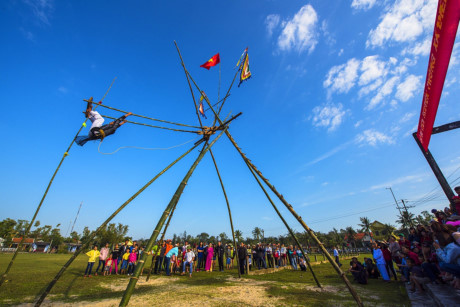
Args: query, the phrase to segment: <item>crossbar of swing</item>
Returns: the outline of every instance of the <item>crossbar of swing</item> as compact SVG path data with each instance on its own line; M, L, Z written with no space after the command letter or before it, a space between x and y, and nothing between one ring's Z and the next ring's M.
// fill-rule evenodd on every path
M152 125L126 120L127 123L133 124L150 127L155 128L163 129L168 130L179 132L195 133L197 134L201 133L201 129L200 131L195 131L187 130L177 129L166 127ZM110 119L116 120L117 118L105 115L101 115L102 117Z
M116 210L112 214L111 216L94 231L90 235L86 242L84 242L82 247L74 253L74 254L66 263L57 274L55 277L48 285L42 293L38 301L36 302L35 307L40 306L57 281L59 280L62 275L79 254L88 247L97 234L122 210L148 187L157 179L178 162L196 148L200 144L205 140L202 139L196 143L187 151L161 171L139 190L134 194Z
M140 117L141 118L148 119L154 121L162 122L175 125L193 128L200 129L202 129L200 127L196 126L179 123L163 120L145 116L137 114L132 113L132 116ZM122 110L112 107L102 104L98 103L94 101L90 101L86 99L83 99L83 101L88 102L90 102L102 107L119 112L123 113L125 114L129 112Z
M261 172L255 167L239 148L227 129L226 134L229 139L245 161L253 167L256 172L260 177L282 202L285 206L314 240L319 246L325 255L328 259L330 263L342 279L346 285L349 291L355 300L358 306L363 306L361 299L345 275L345 274L336 263L324 246L316 236L313 231L309 228L299 215L295 212L293 208L275 188L266 178L262 176ZM222 122L215 110L212 108L209 100L206 96L204 98L210 107L219 123L223 123ZM194 84L198 91L201 91L191 75L187 72L190 78Z

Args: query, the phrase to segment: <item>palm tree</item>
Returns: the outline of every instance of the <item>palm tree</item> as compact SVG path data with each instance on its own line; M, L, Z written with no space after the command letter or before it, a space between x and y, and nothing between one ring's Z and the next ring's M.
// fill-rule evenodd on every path
M333 228L332 232L333 234L335 244L341 244L343 242L343 238L342 236L336 228Z
M237 241L240 242L243 240L242 231L238 230L235 230L235 236Z
M371 223L369 219L370 218L364 217L360 217L360 219L361 223L357 225L360 226L365 233L371 237L371 242L373 242L372 237L370 231L370 227Z
M261 229L259 227L255 227L253 231L252 232L252 233L254 237L254 239L259 240L259 239L261 236Z
M413 227L414 223L416 222L414 214L407 211L402 211L400 215L398 215L398 219L395 221L400 224L406 229L410 227Z

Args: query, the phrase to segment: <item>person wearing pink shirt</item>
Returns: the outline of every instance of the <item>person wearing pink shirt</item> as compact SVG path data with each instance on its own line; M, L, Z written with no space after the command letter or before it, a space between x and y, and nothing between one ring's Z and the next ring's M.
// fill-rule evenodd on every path
M97 275L99 268L100 266L101 268L101 273L103 273L105 265L105 261L107 260L109 253L109 243L106 243L105 246L100 251L99 261L98 266L95 273L96 277L98 274Z

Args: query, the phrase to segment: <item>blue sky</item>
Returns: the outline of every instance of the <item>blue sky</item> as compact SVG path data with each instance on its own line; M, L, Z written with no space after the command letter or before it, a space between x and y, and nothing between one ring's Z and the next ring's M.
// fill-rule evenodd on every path
M415 206L412 212L446 207L447 201L411 135L417 128L437 1L410 0L398 1L356 0L350 1L238 1L216 3L211 1L153 3L142 0L130 5L123 1L2 1L0 5L0 99L3 109L0 133L4 145L1 151L0 218L30 219L62 155L83 121L84 99L92 96L100 100L115 76L116 82L103 103L117 108L148 116L195 125L197 121L190 93L173 41L178 43L187 68L212 101L218 101L219 67L208 70L198 67L219 51L221 59L221 98L233 78L235 63L248 45L252 79L232 89L222 114L244 112L231 126L230 131L243 150L314 230L322 231L349 226L357 227L360 215L394 225L397 212L388 187L392 187L398 199L405 199ZM187 149L187 145L165 151L122 149L112 156L98 153L98 142L81 147L73 146L59 173L38 216L42 224L60 224L64 235L82 200L83 207L75 229L80 232L86 224L93 230L146 182ZM229 141L224 136L213 148L231 203L235 227L248 237L255 226L263 228L266 235L285 234L286 230ZM210 157L206 156L190 180L176 211L169 233L230 233L227 210ZM194 152L163 176L124 210L114 221L129 225L132 237L148 237L183 176L198 154ZM169 147L194 139L193 135L126 124L101 144L100 152L111 152L122 146ZM458 130L433 136L430 149L450 182L459 183ZM459 71L460 49L455 45L435 126L458 120ZM282 213L296 231L301 228L278 201ZM101 114L118 117L119 113L101 109ZM207 126L212 123L212 115L208 112Z

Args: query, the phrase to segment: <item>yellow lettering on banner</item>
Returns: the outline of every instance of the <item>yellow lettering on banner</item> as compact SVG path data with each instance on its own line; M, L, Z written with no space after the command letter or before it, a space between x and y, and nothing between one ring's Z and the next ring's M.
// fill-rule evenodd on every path
M436 61L436 57L433 55L435 54L431 54L428 71L427 81L426 83L429 91L430 89L431 91L431 87L433 76L433 72L435 67Z
M442 29L443 21L446 8L447 2L447 0L443 0L439 5L438 15L436 19L436 27L440 30Z
M435 49L436 53L438 51L437 48L438 50L439 40L440 34L435 32L434 34L433 41L433 45Z

